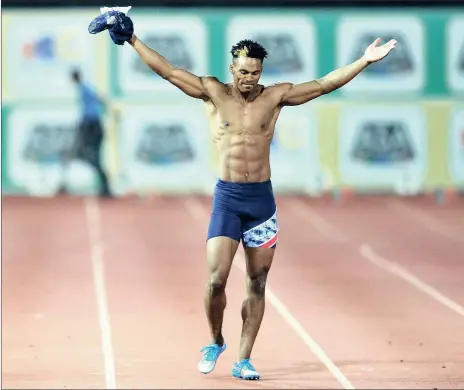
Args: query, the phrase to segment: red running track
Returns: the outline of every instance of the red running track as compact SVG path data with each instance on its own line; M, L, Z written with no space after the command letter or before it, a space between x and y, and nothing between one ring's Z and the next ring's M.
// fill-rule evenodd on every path
M202 301L206 279L205 244L210 198L157 198L145 201L132 199L103 202L93 199L65 198L41 199L4 197L3 201L2 388L32 389L59 388L152 388L378 388L464 388L464 378L464 213L463 200L443 207L429 202L383 198L353 200L337 207L326 200L288 197L279 197L280 240L269 279L266 314L254 350L253 359L262 376L260 382L245 382L231 378L231 368L237 353L241 325L240 306L245 294L243 260L238 254L227 286L228 302L223 329L229 348L221 357L214 372L206 377L195 371L200 347L210 342Z

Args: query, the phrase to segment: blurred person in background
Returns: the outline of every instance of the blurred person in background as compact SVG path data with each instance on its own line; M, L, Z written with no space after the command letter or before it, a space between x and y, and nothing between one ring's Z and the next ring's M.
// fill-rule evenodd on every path
M105 103L99 96L93 87L83 81L81 73L78 69L71 70L71 81L76 85L78 93L81 110L81 118L77 128L74 146L71 152L65 159L65 166L69 164L73 159L79 159L86 162L96 169L100 184L99 195L103 198L112 198L107 175L101 163L101 153L104 137L104 132L101 117L104 111ZM62 193L67 193L64 183L59 191Z
M223 83L214 77L208 76L201 77L174 66L164 57L146 45L135 35L131 19L118 10L111 10L94 19L89 26L89 32L97 33L108 29L113 42L119 45L128 42L148 67L189 96L205 102L212 125L212 136L217 148L220 175L214 192L212 210L207 239L207 261L209 276L204 297L204 304L213 343L202 348L203 355L198 364L198 370L204 374L212 373L218 358L226 349L222 328L226 299L225 289L235 254L241 240L245 251L247 276L246 283L247 295L242 307L241 315L243 322L238 357L232 368L232 376L242 379L260 379L260 375L249 360L264 315L266 280L272 264L277 241L277 209L272 188L270 162L270 147L279 113L283 107L301 105L344 86L371 64L384 58L396 46L396 41L392 40L381 46L379 38L367 47L363 55L352 63L333 71L319 79L297 84L289 82L265 86L259 84L264 60L268 56L265 48L255 41L244 39L233 46L230 52L232 59L229 70L233 77L233 83Z

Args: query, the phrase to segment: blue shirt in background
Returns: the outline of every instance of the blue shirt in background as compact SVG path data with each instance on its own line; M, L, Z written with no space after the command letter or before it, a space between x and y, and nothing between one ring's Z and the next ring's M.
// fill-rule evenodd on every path
M78 87L80 101L81 105L83 120L95 120L99 119L104 109L102 102L96 92L90 87L84 83L80 83Z

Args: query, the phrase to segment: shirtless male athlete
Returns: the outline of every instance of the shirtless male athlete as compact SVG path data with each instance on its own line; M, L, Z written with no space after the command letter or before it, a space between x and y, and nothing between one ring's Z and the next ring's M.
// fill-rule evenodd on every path
M247 296L243 304L241 313L243 322L238 358L232 369L232 376L243 379L259 379L260 375L250 362L251 352L264 315L266 281L274 256L278 232L277 213L271 181L270 160L270 146L276 122L282 107L299 105L340 88L351 80L370 64L382 59L395 47L396 41L392 40L380 47L380 38L368 46L363 56L351 64L334 71L319 79L300 84L282 83L266 87L258 83L263 70L263 61L267 54L265 49L258 43L250 40L242 40L231 48L232 62L229 69L233 77L233 83L224 84L214 77L200 77L170 64L167 59L144 44L133 32L133 28L122 37L118 30L119 36L109 27L111 37L116 44L123 44L127 41L135 50L140 57L153 71L191 97L203 100L207 107L212 127L212 136L218 152L219 168L219 178L214 191L212 210L207 239L207 261L209 276L204 297L204 304L212 338L211 344L202 348L203 355L198 364L198 370L205 374L212 372L219 356L226 348L222 330L223 315L226 304L225 288L233 260L240 241L242 240L246 257L247 281ZM132 26L130 19L124 14L119 16L121 23Z

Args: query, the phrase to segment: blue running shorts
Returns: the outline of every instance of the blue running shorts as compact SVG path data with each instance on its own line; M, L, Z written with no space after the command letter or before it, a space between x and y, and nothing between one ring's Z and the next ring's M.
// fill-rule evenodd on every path
M254 247L275 248L277 241L278 224L277 217L277 210L271 181L255 183L238 183L218 180L213 194L212 211L208 232L208 240L213 237L224 236L232 239L238 241L242 240L245 247Z

